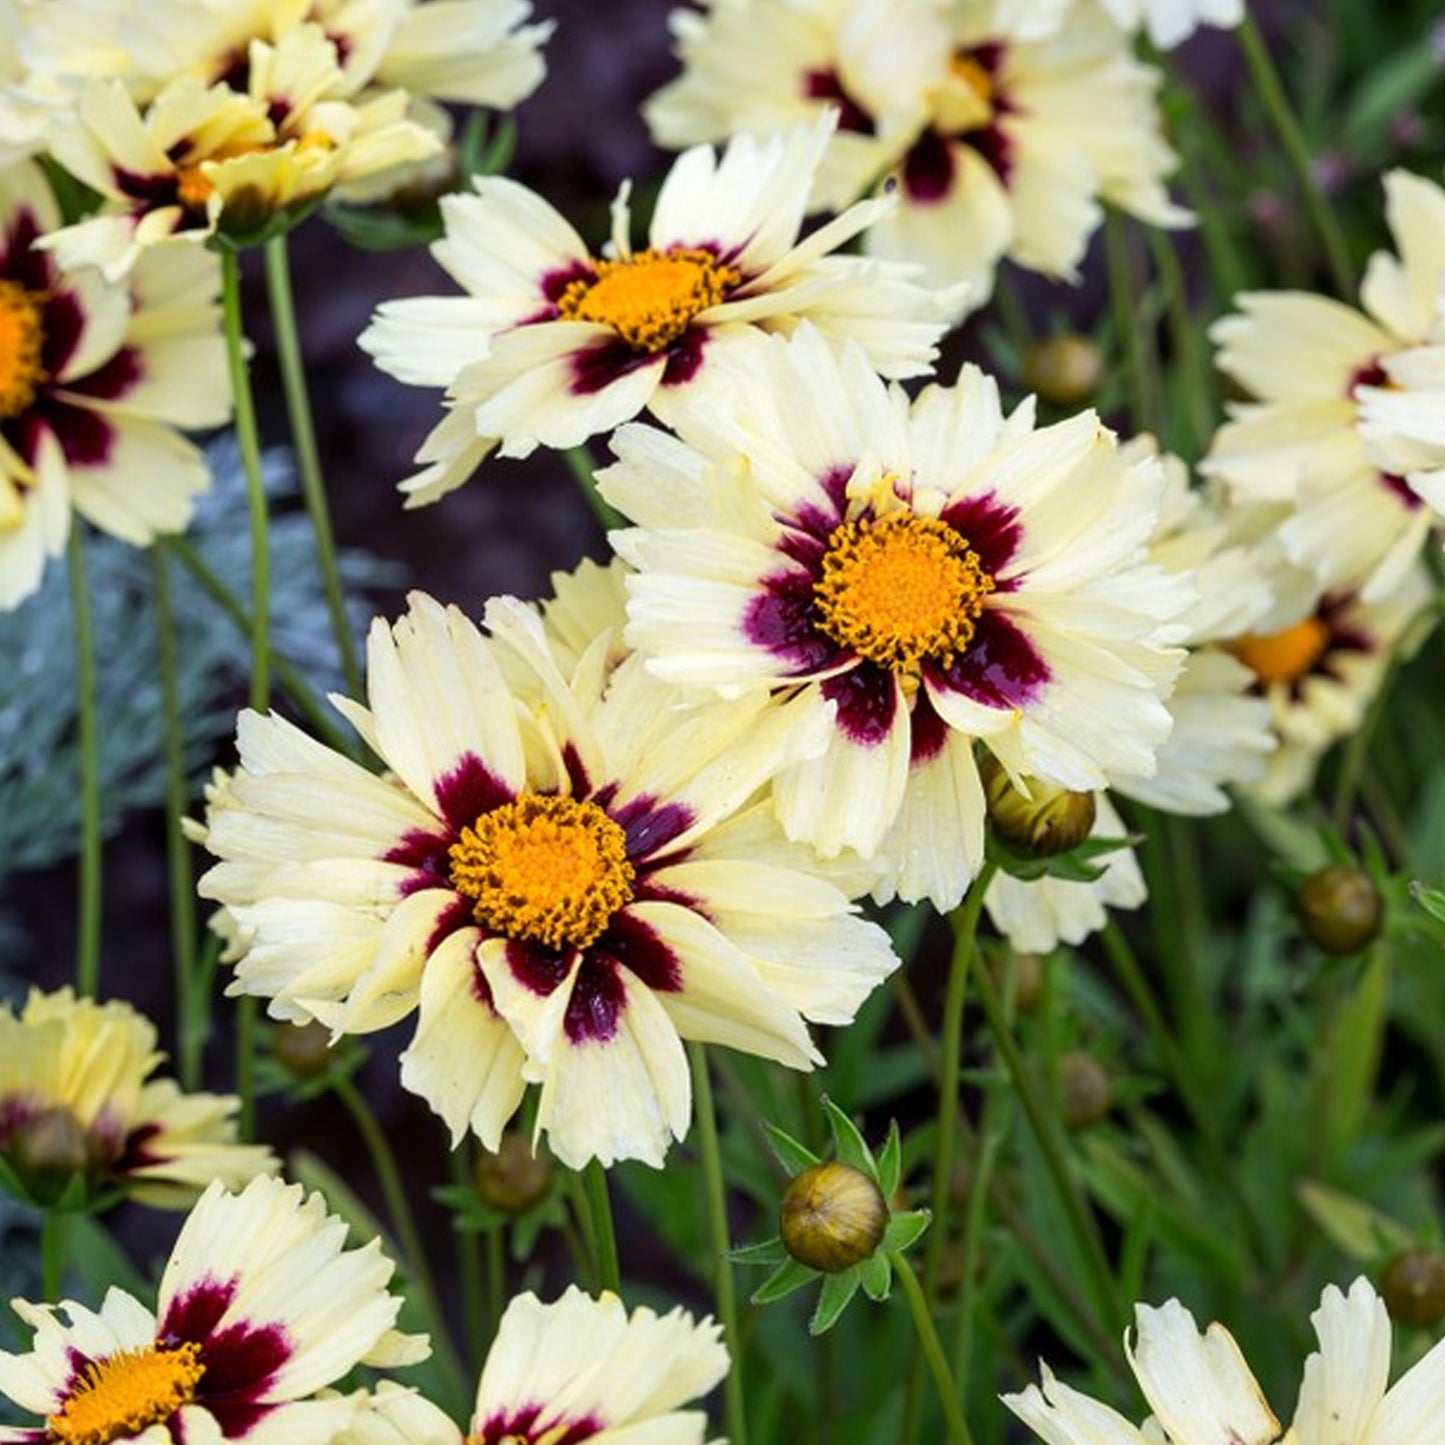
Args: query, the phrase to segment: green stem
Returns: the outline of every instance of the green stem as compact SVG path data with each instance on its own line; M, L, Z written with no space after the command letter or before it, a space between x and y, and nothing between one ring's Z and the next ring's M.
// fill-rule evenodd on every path
M604 531L615 530L627 526L627 519L602 498L597 487L594 474L594 461L585 444L563 450L562 454L587 503Z
M1340 298L1349 299L1355 295L1357 280L1346 242L1319 185L1309 150L1266 45L1252 17L1247 12L1236 32L1255 90L1289 160L1312 223L1324 248L1334 287Z
M293 665L281 655L272 653L272 669L291 701L305 717L313 732L337 751L349 754L351 746L330 715ZM181 536L166 538L165 545L175 554L204 590L221 608L240 633L250 635L252 628L250 616L192 545Z
M332 1079L332 1088L358 1130L379 1183L409 1276L431 1325L432 1340L448 1384L463 1407L469 1404L464 1375L450 1338L417 1226L391 1145L369 1105L348 1076L339 1073Z
M289 266L287 237L284 233L267 241L264 247L266 279L286 407L302 493L313 530L328 611L349 693L358 699L363 693L362 674L346 611L327 496L306 381L304 360L299 338Z
M973 1152L973 1169L969 1183L961 1237L959 1285L959 1306L954 1353L956 1379L971 1378L970 1361L973 1344L973 1326L977 1293L974 1289L987 1214L988 1193L993 1181L994 1167L1003 1134L995 1125L995 1116L1000 1106L1000 1094L992 1090L985 1099L979 1132L980 1144Z
M64 1284L64 1266L67 1250L68 1218L63 1210L48 1207L41 1214L41 1298L48 1303L57 1303Z
M81 521L73 517L68 543L68 566L71 588L76 670L81 802L77 955L76 960L77 993L93 998L98 992L102 902L102 845L97 686L94 641L87 584Z
M1127 233L1122 217L1110 210L1105 219L1105 250L1110 294L1118 345L1123 349L1129 381L1130 418L1135 432L1153 431L1156 402L1154 379L1147 360L1139 308L1140 287L1132 275Z
M986 862L970 887L954 918L954 940L944 1005L938 1084L937 1130L933 1166L931 1203L933 1226L925 1263L925 1289L928 1300L935 1299L943 1249L948 1236L948 1209L955 1156L958 1113L958 1083L961 1066L963 1017L968 981L974 957L977 929L985 895L995 873L994 865Z
M903 1287L926 1360L935 1383L952 1445L973 1445L972 1437L961 1410L960 1395L951 1373L929 1310L924 1291L905 1256L895 1251L890 1253L888 1258Z
M475 1366L482 1360L487 1340L496 1327L496 1318L488 1319L487 1301L492 1287L492 1279L487 1279L487 1288L484 1293L483 1241L477 1231L453 1229L457 1247L468 1363ZM448 1162L453 1186L474 1189L471 1147L465 1146L449 1152ZM501 1226L487 1231L488 1267L493 1239L501 1243Z
M151 548L154 602L156 611L164 728L164 751L166 770L166 847L169 882L170 925L178 1026L177 1075L183 1088L193 1092L200 1084L200 1054L207 1027L197 1011L208 1005L208 996L196 988L196 910L190 846L180 826L187 811L184 739L178 685L175 626L166 553L160 546Z
M725 1380L725 1423L727 1435L733 1445L747 1445L745 1398L743 1388L743 1343L739 1330L736 1290L731 1264L727 1257L730 1243L725 1184L713 1094L705 1050L700 1043L688 1043L710 1239L714 1255L715 1289L726 1342L733 1362Z
M1187 434L1161 436L1161 443L1191 462L1199 456L1204 440L1211 434L1213 413L1211 377L1202 348L1205 342L1204 328L1196 323L1191 313L1184 276L1172 238L1158 228L1150 227L1148 233L1151 256L1165 294L1170 341L1185 401L1181 418L1187 425Z
M1075 1241L1092 1275L1103 1314L1120 1329L1125 1322L1123 1308L1096 1223L1071 1168L1057 1129L1057 1118L1046 1104L1010 1030L1001 1003L985 968L974 972L977 993L992 1036L1034 1134Z
M494 1336L499 1326L506 1297L506 1274L504 1230L501 1226L487 1232L485 1259L485 1305L484 1326L481 1338L484 1345Z
M600 1162L594 1159L587 1164L583 1177L585 1192L589 1207L592 1252L597 1264L600 1284L602 1289L621 1294L620 1266L607 1182L606 1172Z
M246 356L240 285L240 257L235 251L222 251L222 297L228 365L235 408L235 428L247 485L252 559L252 604L251 613L252 667L249 705L258 712L266 712L270 702L269 581L268 509L261 466L259 433Z

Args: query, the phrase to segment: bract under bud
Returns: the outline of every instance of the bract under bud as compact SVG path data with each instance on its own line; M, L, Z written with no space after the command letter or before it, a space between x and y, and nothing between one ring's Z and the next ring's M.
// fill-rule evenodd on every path
M980 767L989 819L999 836L1015 851L1029 858L1045 858L1069 851L1084 841L1093 829L1096 812L1095 796L1090 792L1075 792L1032 778L1025 779L1028 795L1015 786L1004 769L991 757L986 757Z
M1354 953L1373 941L1379 931L1383 912L1380 894L1374 882L1364 870L1349 864L1332 864L1318 870L1302 884L1295 898L1295 906L1304 934L1325 952L1341 955Z
M784 1246L793 1257L809 1267L828 1273L840 1273L872 1255L882 1240L890 1217L887 1204L877 1184L864 1172L835 1160L811 1166L791 1180L780 1205L780 1231Z
M278 1027L272 1037L272 1055L295 1078L310 1078L324 1073L331 1059L329 1030L320 1023L313 1021L303 1024L285 1024Z

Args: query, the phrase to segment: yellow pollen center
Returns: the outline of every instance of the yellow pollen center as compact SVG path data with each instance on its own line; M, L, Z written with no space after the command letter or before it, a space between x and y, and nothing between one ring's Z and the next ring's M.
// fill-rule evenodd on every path
M457 890L472 900L475 919L494 933L541 943L554 949L589 947L601 935L616 912L633 898L634 870L627 856L625 831L596 804L567 797L523 793L516 800L481 815L473 826L464 829L449 853L451 881Z
M721 263L711 252L700 249L647 250L624 259L596 261L596 278L572 281L557 302L560 317L608 325L634 349L650 353L660 351L677 339L700 312L719 303L742 278L737 270Z
M10 280L0 280L0 420L7 420L23 414L32 404L37 388L45 379L42 360L44 338L43 319L43 297Z
M1331 635L1329 626L1317 617L1311 616L1277 633L1266 635L1247 634L1228 644L1228 650L1249 667L1263 684L1292 683L1307 675L1328 649Z
M155 1345L119 1353L86 1366L59 1412L46 1420L50 1434L65 1445L108 1445L119 1438L137 1435L152 1425L165 1421L180 1407L193 1401L204 1370L196 1343L186 1343L172 1348Z
M841 525L831 534L814 594L824 629L837 643L882 666L912 671L926 657L946 667L969 646L986 597L996 585L965 538L942 520L897 512L881 519L862 519Z
M950 63L950 71L953 79L972 92L978 101L991 110L995 92L995 82L989 70L975 57L966 53L961 53L954 56Z
M210 197L215 191L214 184L197 165L179 167L177 171L177 200L182 207L193 212L203 212Z

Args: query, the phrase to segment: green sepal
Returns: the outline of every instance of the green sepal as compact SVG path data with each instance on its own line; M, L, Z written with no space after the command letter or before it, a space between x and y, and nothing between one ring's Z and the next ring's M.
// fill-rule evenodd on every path
M775 1237L759 1243L739 1246L729 1250L724 1257L732 1263L749 1266L778 1264L789 1257L786 1249L780 1237Z
M1070 882L1094 882L1103 876L1104 868L1093 861L1125 848L1132 848L1145 840L1142 834L1127 834L1121 837L1089 837L1072 850L1044 858L1027 857L1013 850L994 830L989 830L986 843L986 857L1004 872L1022 881L1035 881L1046 876Z
M751 1301L755 1306L771 1303L781 1299L807 1284L817 1277L817 1271L795 1259L789 1258L751 1295Z
M886 1201L891 1201L899 1186L902 1162L901 1136L896 1119L890 1123L889 1133L877 1158L877 1182Z
M762 1125L773 1152L789 1176L794 1176L821 1162L818 1157L776 1125L764 1119Z
M860 1272L856 1267L838 1274L832 1274L825 1277L817 1306L809 1324L809 1333L817 1337L832 1328L857 1291L860 1285Z
M1417 904L1438 921L1445 923L1445 891L1417 880L1410 883L1410 892Z
M900 1252L910 1247L925 1233L931 1221L931 1212L928 1208L895 1213L890 1217L877 1253Z
M878 1167L861 1133L848 1116L825 1094L821 1100L823 1109L827 1113L834 1138L838 1159L843 1163L867 1175L876 1183L880 1183Z
M860 1262L856 1267L863 1290L872 1301L880 1302L888 1298L892 1283L892 1267L886 1250L881 1248Z
M239 208L233 196L229 222L223 209L217 230L208 238L206 245L214 251L240 254L284 235L307 219L326 200L326 192L321 192L292 207L267 213L261 218L248 222L235 219Z

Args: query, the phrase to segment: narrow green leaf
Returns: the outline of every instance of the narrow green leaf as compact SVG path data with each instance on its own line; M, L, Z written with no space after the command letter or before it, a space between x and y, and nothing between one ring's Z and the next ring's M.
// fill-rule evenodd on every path
M771 1148L781 1164L790 1176L796 1176L819 1162L819 1158L798 1141L771 1122L763 1119L762 1124Z
M817 1272L799 1261L790 1258L752 1294L751 1302L756 1305L768 1304L781 1299L807 1284L817 1277Z
M894 1213L886 1227L879 1251L904 1251L921 1237L931 1223L931 1212L925 1209Z
M789 1256L779 1236L768 1240L749 1245L738 1246L728 1251L725 1257L733 1263L745 1265L768 1265L780 1263Z
M894 1120L890 1124L889 1132L884 1145L878 1156L877 1169L879 1187L886 1200L891 1200L898 1187L901 1175L901 1138L898 1123Z
M838 1157L840 1161L868 1175L876 1183L880 1183L878 1167L861 1133L846 1113L825 1095L821 1101L830 1123L834 1137Z
M1410 1247L1415 1241L1411 1232L1392 1218L1373 1206L1344 1192L1314 1180L1302 1179L1296 1184L1296 1193L1302 1207L1334 1245L1347 1255L1361 1263L1379 1260L1381 1255Z
M879 1302L888 1299L892 1282L892 1270L886 1250L881 1248L856 1266L863 1289L870 1299Z
M857 1291L861 1282L859 1270L853 1268L839 1274L829 1275L825 1277L818 1305L809 1324L809 1333L815 1336L825 1333L834 1325Z

